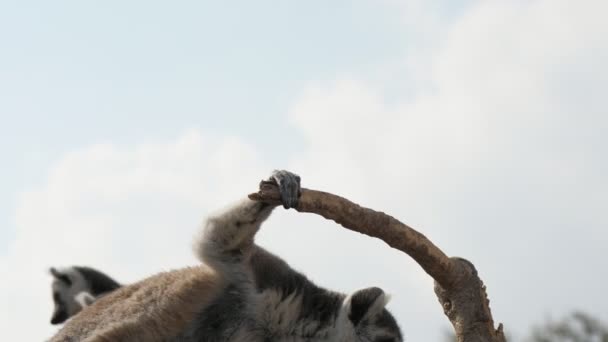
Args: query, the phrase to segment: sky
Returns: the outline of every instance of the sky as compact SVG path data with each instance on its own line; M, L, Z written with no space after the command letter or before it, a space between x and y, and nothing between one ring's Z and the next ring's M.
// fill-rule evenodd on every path
M57 328L51 326L50 266L87 265L99 268L126 284L158 272L196 264L190 244L206 214L256 190L258 182L274 169L289 169L301 175L304 187L328 191L390 214L426 235L449 255L464 257L474 263L487 287L493 316L515 340L524 340L531 326L581 309L608 322L607 304L608 186L608 24L604 19L608 2L587 0L441 1L436 0L262 1L251 2L59 1L0 2L0 212L0 329L7 340L38 341L51 336ZM258 243L279 255L322 286L346 292L377 285L393 296L388 308L396 315L407 341L440 341L449 324L432 290L432 281L409 256L387 248L382 242L350 232L315 215L277 210L258 235Z

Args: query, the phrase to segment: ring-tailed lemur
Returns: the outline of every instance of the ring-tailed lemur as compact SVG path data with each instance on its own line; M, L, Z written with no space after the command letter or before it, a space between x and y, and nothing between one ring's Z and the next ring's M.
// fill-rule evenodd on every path
M100 299L69 321L51 341L78 341L97 342L108 341L241 342L302 342L306 341L367 342L399 342L403 339L395 319L384 307L388 298L380 288L372 287L347 295L318 287L279 258L253 243L254 237L262 223L276 206L246 199L232 207L208 218L201 235L195 242L195 253L206 265L159 274L134 284L123 287ZM300 177L285 171L275 171L270 178L279 185L284 208L296 207L300 191Z
M89 267L79 266L72 266L67 268L57 269L53 267L49 268L50 273L53 277L52 288L52 296L54 304L54 309L50 324L61 324L71 317L75 315L85 307L91 305L95 300L120 287L121 285L109 276L99 271Z

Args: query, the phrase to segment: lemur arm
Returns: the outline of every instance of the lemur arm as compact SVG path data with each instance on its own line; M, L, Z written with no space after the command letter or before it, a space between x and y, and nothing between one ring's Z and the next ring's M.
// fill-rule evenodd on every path
M201 260L221 273L228 275L240 271L234 266L240 264L249 257L253 246L254 237L261 225L268 217L277 204L270 204L246 199L208 218L204 225L201 237L196 240L194 248L197 255ZM272 173L268 181L278 185L281 196L281 204L287 209L297 206L300 193L300 177L290 172L281 170Z

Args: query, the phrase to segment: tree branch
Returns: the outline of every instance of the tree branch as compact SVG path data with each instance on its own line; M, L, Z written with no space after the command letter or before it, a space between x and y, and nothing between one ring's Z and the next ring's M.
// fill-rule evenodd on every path
M342 197L321 191L303 189L296 211L314 213L336 222L346 228L363 234L381 239L392 247L410 255L435 281L435 291L444 310L454 327L459 342L479 342L483 341L504 342L505 340L501 325L495 330L484 285L480 279L472 263L460 258L450 258L422 234L385 213L362 207ZM250 199L280 205L280 194L275 183L262 180L259 192L248 195Z

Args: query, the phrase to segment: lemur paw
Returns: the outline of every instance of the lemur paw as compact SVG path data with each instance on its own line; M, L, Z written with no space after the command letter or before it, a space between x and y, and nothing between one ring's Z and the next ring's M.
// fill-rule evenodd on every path
M301 177L291 172L284 170L274 170L271 175L269 179L270 182L275 182L278 186L281 197L281 201L285 209L293 208L297 207L299 198L301 194L301 189L300 185Z

